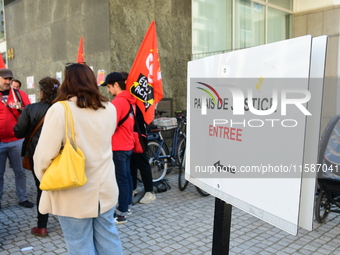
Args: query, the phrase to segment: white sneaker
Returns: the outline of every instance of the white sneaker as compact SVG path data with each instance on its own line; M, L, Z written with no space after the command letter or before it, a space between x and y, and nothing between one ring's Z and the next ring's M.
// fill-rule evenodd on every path
M152 192L146 192L142 199L139 202L139 203L146 204L151 202L155 200L156 200L156 195Z

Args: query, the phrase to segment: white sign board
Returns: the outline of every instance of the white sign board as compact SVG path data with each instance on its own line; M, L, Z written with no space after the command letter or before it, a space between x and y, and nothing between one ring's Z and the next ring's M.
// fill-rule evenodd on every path
M223 54L189 62L188 67L188 140L186 170L186 178L204 190L225 201L292 234L297 234L299 214L302 170L304 166L303 162L306 124L308 113L307 104L310 99L309 88L310 63L312 46L312 36L302 37Z

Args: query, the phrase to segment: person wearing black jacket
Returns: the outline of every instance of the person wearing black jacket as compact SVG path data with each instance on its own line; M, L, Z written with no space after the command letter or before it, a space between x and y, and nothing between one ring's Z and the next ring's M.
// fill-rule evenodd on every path
M135 190L137 186L137 173L138 169L139 169L142 180L144 186L145 194L139 203L146 204L151 202L155 200L156 196L153 190L153 185L151 168L149 163L149 159L145 151L142 153L133 153L131 157L130 164L130 168L133 181L133 190ZM138 125L140 131L142 135L146 136L146 130L143 115L140 109L136 105L136 121Z
M50 107L57 94L58 88L60 84L58 80L50 77L45 77L39 81L40 102L28 105L24 109L14 129L15 136L18 138L22 138L25 137L22 148L22 156L26 156L29 157L30 164L32 168L32 172L34 176L35 182L37 189L37 206L38 220L37 227L32 228L31 233L37 236L46 236L47 232L46 228L48 219L48 214L41 214L39 211L39 204L42 191L39 187L40 183L34 173L34 166L33 157L35 150L37 144L41 133L42 125L37 129L32 138L27 148L27 145L29 138L36 127L45 115L47 111Z

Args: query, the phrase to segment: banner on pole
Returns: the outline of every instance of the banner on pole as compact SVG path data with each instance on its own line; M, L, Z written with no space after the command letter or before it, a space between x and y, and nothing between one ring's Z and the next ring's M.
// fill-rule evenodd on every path
M150 124L154 118L156 104L162 99L164 95L162 85L162 81L157 39L155 22L152 21L137 54L131 69L126 83L127 87L131 94L137 98L137 104L144 116L144 121L148 124Z
M77 63L84 62L84 52L83 45L84 37L81 37L78 49Z

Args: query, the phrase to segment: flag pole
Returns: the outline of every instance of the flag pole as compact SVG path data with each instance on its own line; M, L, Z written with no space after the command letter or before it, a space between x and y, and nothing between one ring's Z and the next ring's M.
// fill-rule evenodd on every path
M215 200L214 224L213 232L212 255L229 255L230 241L231 225L232 209L232 205L227 203L216 197Z

